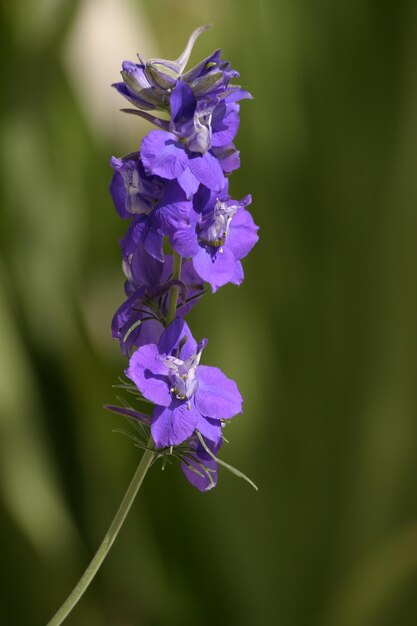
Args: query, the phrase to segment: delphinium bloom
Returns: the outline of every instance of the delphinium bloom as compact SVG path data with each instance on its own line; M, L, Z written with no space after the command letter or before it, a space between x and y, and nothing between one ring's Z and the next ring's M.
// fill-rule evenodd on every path
M231 159L236 151L232 142L237 132L239 121L239 106L236 101L250 96L246 91L240 90L224 95L222 99L216 95L203 100L198 100L189 86L179 78L170 96L171 117L170 130L153 130L142 140L141 149L142 160L146 171L154 173L167 180L177 179L189 199L197 190L200 183L212 190L219 192L224 186L224 174L239 164L238 158ZM219 160L213 149L221 153L227 151L228 160Z
M192 210L192 205L186 197L185 193L176 180L167 182L155 175L146 175L138 152L121 159L111 158L111 164L115 171L110 186L110 191L118 214L123 218L132 218L131 222L123 242L123 257L127 256L143 246L150 255L162 261L164 260L163 245L163 239L165 235L169 235L189 222L189 217Z
M173 61L156 58L136 63L124 60L121 73L123 81L113 85L135 108L122 110L142 117L157 127L137 143L139 151L110 160L113 171L110 192L118 215L129 223L120 244L122 265L125 276L125 298L113 316L112 332L129 364L125 371L127 379L117 385L134 396L134 406L121 397L121 406L107 405L108 409L125 417L134 429L126 433L143 452L140 463L111 525L84 575L48 625L59 626L76 604L97 572L119 531L149 468L160 458L163 464L177 460L190 484L202 492L210 491L217 484L220 465L257 487L246 476L223 461L218 454L225 440L223 432L230 420L242 412L242 398L236 384L217 367L203 363L203 352L208 340L196 342L184 318L203 295L228 283L241 284L244 278L241 260L252 250L258 239L256 226L247 208L251 201L250 195L236 201L229 192L229 175L240 166L240 155L234 144L239 125L239 101L253 97L245 90L232 82L239 75L217 50L187 71L187 65L196 39L209 27L203 26L193 32L183 52Z
M211 285L213 291L229 282L240 285L244 277L241 261L251 250L258 240L257 228L250 213L246 208L251 202L251 196L247 196L240 201L234 200L228 195L228 182L219 195L201 186L194 197L192 214L188 223L182 223L170 238L171 245L175 251L185 257L191 257L193 266L198 276Z
M242 411L242 399L235 382L229 379L218 368L199 364L207 340L203 340L197 344L184 320L177 318L165 329L157 344L142 345L132 356L126 374L135 384L144 397L155 404L151 429L152 436L157 448L178 445L190 438L196 429L214 443L221 440L222 420L231 418Z

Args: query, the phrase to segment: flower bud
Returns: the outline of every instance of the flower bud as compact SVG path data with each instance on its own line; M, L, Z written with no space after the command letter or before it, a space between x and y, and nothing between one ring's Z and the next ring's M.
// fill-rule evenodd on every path
M180 75L181 69L178 63L174 61L170 61L162 59L152 59L146 62L145 70L146 76L150 83L153 87L165 90L170 90L175 86L176 82Z

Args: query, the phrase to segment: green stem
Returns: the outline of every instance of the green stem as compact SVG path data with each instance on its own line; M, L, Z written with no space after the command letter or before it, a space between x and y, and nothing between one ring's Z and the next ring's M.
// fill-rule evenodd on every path
M179 286L175 286L171 288L170 298L167 319L167 325L175 319L178 300ZM173 252L173 270L172 277L173 279L180 280L182 260L182 257L175 252Z
M54 616L48 623L47 626L60 626L76 605L92 581L111 548L124 522L147 472L155 456L155 451L147 449L144 452L139 465L115 516L101 544L92 560L79 581L71 593ZM175 319L178 300L179 286L175 286L171 289L167 321L167 325ZM172 278L179 280L181 273L182 257L174 252L173 255L173 273ZM149 439L149 447L153 446L152 438Z
M71 593L54 616L50 621L47 626L59 626L66 618L78 602L95 576L102 563L110 550L123 524L146 474L154 458L155 454L152 450L145 450L138 467L115 516L101 544L92 560L79 581Z

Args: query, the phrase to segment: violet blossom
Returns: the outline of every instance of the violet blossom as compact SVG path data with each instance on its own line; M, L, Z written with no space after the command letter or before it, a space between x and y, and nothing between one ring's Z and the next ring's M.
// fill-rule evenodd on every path
M251 202L251 195L247 196L240 201L231 199L227 192L228 188L227 182L222 192L218 195L201 186L194 198L194 210L190 222L178 228L169 239L173 249L184 257L192 257L193 267L200 278L209 283L214 291L229 282L238 285L242 283L244 276L241 261L251 250L258 240L257 228L251 215L246 208Z
M179 445L191 437L196 430L211 441L218 442L221 437L222 421L233 417L242 411L242 399L235 382L227 378L220 369L210 366L199 365L202 352L208 340L203 340L197 345L184 319L176 318L165 330L157 343L142 346L132 355L126 374L135 384L144 397L155 404L151 426L151 432L156 448Z
M235 155L234 162L231 158L236 151L232 143L239 126L239 106L236 101L241 98L252 97L245 90L239 90L220 98L216 97L205 100L197 100L192 90L183 80L178 79L170 97L171 115L170 132L163 130L153 130L142 140L141 147L142 162L147 173L169 180L177 179L189 199L197 190L200 183L212 190L218 192L224 187L224 172L229 172L239 163ZM218 159L212 149L220 151L228 150L228 160L223 168L224 160Z

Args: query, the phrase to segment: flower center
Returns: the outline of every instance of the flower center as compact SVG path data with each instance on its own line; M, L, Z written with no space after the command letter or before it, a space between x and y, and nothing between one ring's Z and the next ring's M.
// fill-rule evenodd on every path
M212 115L211 111L203 110L203 111L195 113L191 131L186 140L187 146L190 151L203 154L211 148L212 142L212 136L211 123Z
M148 215L160 199L161 191L155 182L146 181L140 174L140 173L135 167L122 173L124 180L127 197L126 203L129 213L140 215L141 214Z
M166 356L162 358L163 362L170 370L170 393L177 399L182 401L190 399L197 389L198 385L196 373L201 357L202 351L207 343L207 340L203 339L198 345L195 353L185 360L172 356Z
M238 207L234 205L229 206L227 202L219 200L218 199L212 213L209 213L207 217L203 219L199 233L200 240L216 248L220 248L219 252L222 252L221 248L224 244L230 231L230 226L232 219L236 213Z

